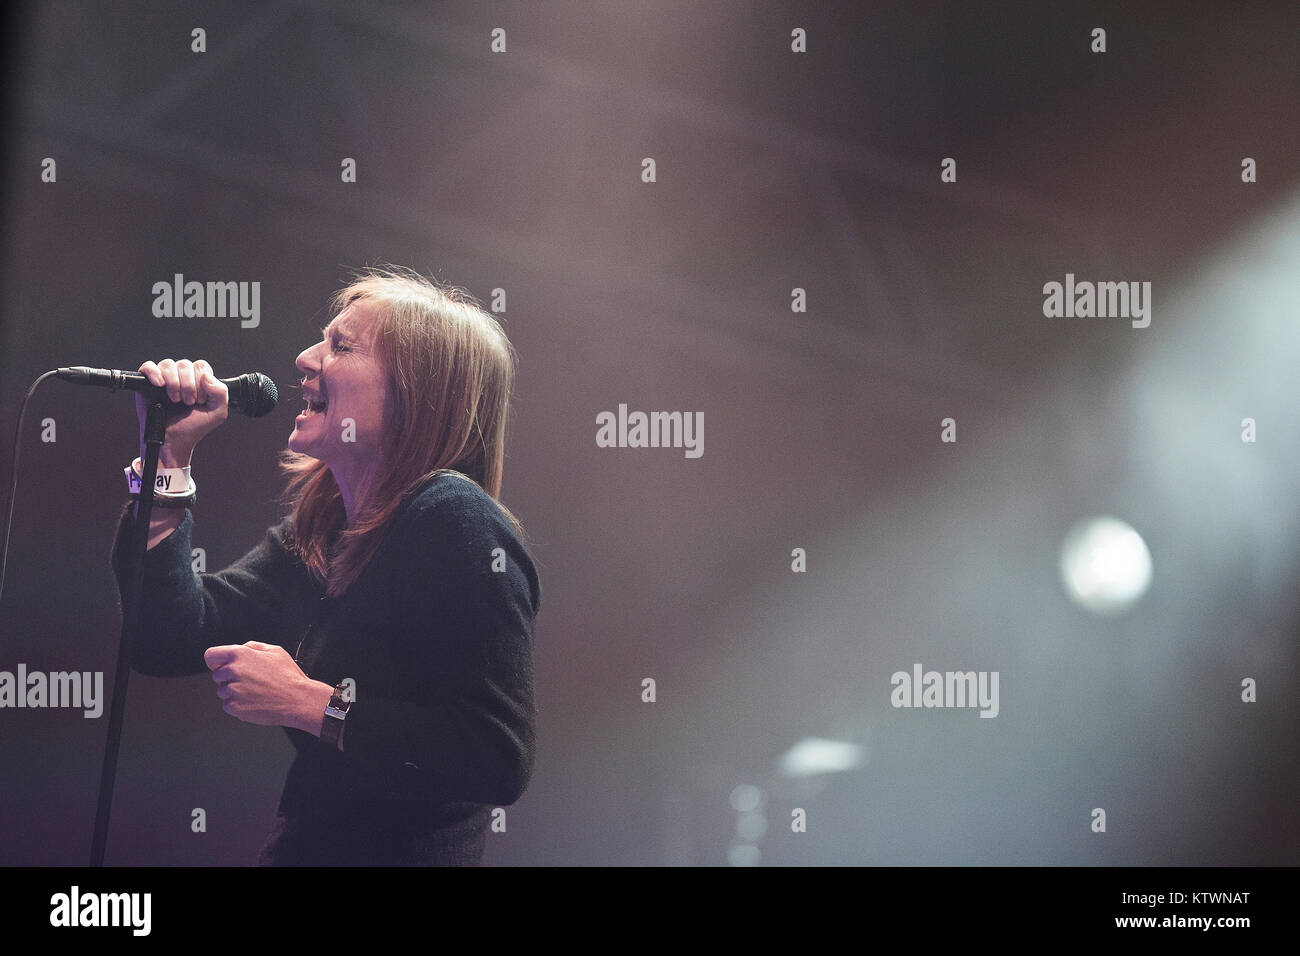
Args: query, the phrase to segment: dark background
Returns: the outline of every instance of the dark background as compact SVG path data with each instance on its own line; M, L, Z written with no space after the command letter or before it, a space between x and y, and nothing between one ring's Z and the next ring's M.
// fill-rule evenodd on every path
M316 338L347 268L391 260L509 303L501 317L521 357L502 498L532 535L544 591L535 644L540 742L535 778L487 849L494 864L1294 864L1297 860L1296 648L1300 449L1295 382L1300 349L1300 9L1294 4L651 3L48 3L9 13L0 428L12 435L26 386L49 367L80 364L133 369L146 359L206 357L222 375L265 370L286 398L267 420L232 420L198 449L195 540L213 571L242 555L278 515L276 461L297 410L293 357ZM28 407L0 633L0 669L113 671L120 617L107 557L137 427L130 397L45 383ZM108 853L109 864L249 864L265 836L292 752L282 732L224 717L208 680L132 677ZM76 865L87 858L106 722L71 711L0 710L0 864ZM1056 569L1065 530L1089 514L1117 514L1140 531L1153 553L1153 587L1128 615L1102 620L1069 603ZM891 708L889 675L912 666L1000 671L1002 714ZM1153 321L1044 318L1041 287L1070 272L1082 279L1152 281ZM704 454L595 446L597 413L628 408L704 412ZM260 280L262 320L153 318L154 282ZM867 759L855 770L794 780L778 773L777 758L806 736L856 742ZM761 788L761 816L739 817L728 798L741 783ZM940 183L941 158L957 158L958 183ZM342 158L357 159L358 183L339 182ZM1257 159L1259 182L1240 182L1243 156ZM808 53L790 53L792 28L807 29ZM791 288L807 289L808 313L791 313ZM1246 676L1259 681L1259 703L1239 701ZM1107 28L1107 53L1089 52L1094 26ZM808 573L790 572L793 547L807 549ZM1107 809L1107 833L1090 832L1092 807ZM940 443L940 419L952 416L959 441ZM506 29L508 52L489 52L492 28ZM790 832L792 808L808 811L807 833ZM39 180L45 156L57 159L57 184ZM192 808L207 810L207 833L190 832ZM207 53L189 51L195 26L207 30ZM1240 441L1244 417L1258 421L1258 442ZM656 158L658 182L640 182L645 156ZM657 680L657 702L641 702L642 678Z

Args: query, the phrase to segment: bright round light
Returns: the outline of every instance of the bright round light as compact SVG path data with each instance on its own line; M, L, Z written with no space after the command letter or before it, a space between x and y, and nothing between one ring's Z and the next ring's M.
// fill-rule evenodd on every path
M751 844L735 844L729 850L728 857L730 865L734 867L757 866L760 861L761 855L758 847Z
M1073 600L1088 611L1101 616L1117 615L1131 608L1149 589L1152 576L1151 554L1141 536L1128 524L1114 517L1092 517L1076 524L1065 537L1061 551L1060 566L1062 581L1066 591Z
M751 784L742 784L735 787L730 794L730 804L737 812L747 812L756 809L762 800L762 791L757 787Z
M742 840L750 842L756 842L763 837L767 829L767 817L761 812L756 812L739 813L736 824L737 837Z

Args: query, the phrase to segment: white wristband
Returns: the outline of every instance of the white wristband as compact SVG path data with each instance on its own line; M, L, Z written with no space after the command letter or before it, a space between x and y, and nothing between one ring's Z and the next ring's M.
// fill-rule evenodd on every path
M158 468L155 481L155 494L167 497L186 497L196 492L196 486L191 476L190 465L183 468ZM139 494L142 483L142 461L138 456L129 467L124 468L130 494Z

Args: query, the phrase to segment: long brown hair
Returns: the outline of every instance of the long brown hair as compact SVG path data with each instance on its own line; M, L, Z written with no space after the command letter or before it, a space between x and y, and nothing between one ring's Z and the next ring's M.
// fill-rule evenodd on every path
M384 529L407 494L438 474L450 473L477 483L495 502L521 540L524 536L521 524L500 501L508 408L517 356L499 323L468 292L399 267L384 265L361 270L330 302L335 315L357 302L375 311L374 350L388 375L381 457L383 471L349 528L340 490L326 463L306 455L284 451L280 466L288 481L284 501L292 504L292 546L308 568L326 584L327 595L338 596L351 585L378 548Z

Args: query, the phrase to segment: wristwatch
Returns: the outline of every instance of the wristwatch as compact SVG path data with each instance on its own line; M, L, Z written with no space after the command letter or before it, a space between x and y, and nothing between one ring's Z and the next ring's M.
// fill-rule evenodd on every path
M340 750L340 739L351 701L345 698L346 684L340 683L334 688L332 696L324 712L322 728L320 738L322 744L331 750Z

